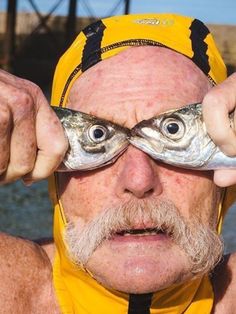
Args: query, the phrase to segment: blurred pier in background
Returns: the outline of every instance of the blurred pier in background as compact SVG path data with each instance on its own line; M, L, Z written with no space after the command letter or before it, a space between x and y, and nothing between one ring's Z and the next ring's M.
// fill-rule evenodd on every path
M89 2L84 0L55 0L51 2L51 7L48 13L41 14L40 1L32 0L27 0L32 9L32 12L17 12L17 5L22 0L8 0L6 12L0 12L0 67L22 77L32 80L44 89L50 87L55 66L60 56L70 44L78 33L82 29L90 23L100 18L89 5ZM236 70L236 25L208 25L214 36L221 52L227 65L229 74ZM123 13L127 15L130 11L131 0L117 0L114 6L105 16L115 15L118 8L123 7ZM60 4L67 2L68 8L67 15L63 16L57 15L57 10ZM79 17L78 4L83 3L87 10L88 17Z
M80 0L60 0L52 1L51 9L46 14L42 14L40 10L40 2L35 0L28 0L33 12L17 12L17 4L22 0L8 0L7 4L7 8L5 12L0 12L0 67L8 71L20 76L31 80L38 84L43 88L51 84L54 69L59 57L63 52L72 42L81 29L82 29L92 22L100 18L93 11L89 4L84 1L90 17L77 17L78 13L78 4ZM116 9L122 5L124 14L128 14L130 9L130 0L119 0L111 10L110 15L116 14ZM68 11L66 16L59 16L55 13L62 2L68 2Z

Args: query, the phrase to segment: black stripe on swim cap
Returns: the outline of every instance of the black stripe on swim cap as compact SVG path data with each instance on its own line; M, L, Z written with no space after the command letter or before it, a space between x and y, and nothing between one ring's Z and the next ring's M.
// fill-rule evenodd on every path
M192 49L194 54L192 58L193 61L207 76L210 71L209 58L207 54L208 45L204 42L204 40L207 36L210 33L208 29L202 22L197 19L194 19L190 27L191 33L190 38L192 42Z
M148 293L146 294L130 294L129 299L129 303L128 314L150 314L150 308L153 294L152 293Z
M106 27L101 20L100 20L85 28L83 31L87 39L84 48L82 58L82 64L81 68L82 72L83 72L100 61L101 61L101 44L104 32L104 31Z

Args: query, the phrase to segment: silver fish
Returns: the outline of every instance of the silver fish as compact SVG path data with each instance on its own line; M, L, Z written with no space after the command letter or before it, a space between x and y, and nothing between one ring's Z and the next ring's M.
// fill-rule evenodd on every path
M208 170L228 168L236 168L236 157L229 157L221 152L211 139L206 130L202 115L202 105L199 103L186 106L176 110L170 110L150 119L142 121L135 126L131 131L130 143L150 155L153 159L162 161L162 162L179 167L198 170Z
M69 142L70 147L64 158L63 162L56 171L67 171L86 170L90 170L98 168L114 162L118 157L129 145L127 138L129 134L129 129L120 126L110 122L85 113L65 108L56 107L52 107L62 124Z

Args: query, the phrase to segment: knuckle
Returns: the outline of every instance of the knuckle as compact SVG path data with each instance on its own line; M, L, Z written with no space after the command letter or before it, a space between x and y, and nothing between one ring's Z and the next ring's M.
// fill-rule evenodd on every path
M224 154L231 157L235 157L236 155L236 137L230 133L229 133L228 137L227 135L221 137L219 136L215 142L215 143Z
M224 102L224 98L223 100L222 97L221 93L216 90L212 89L206 94L203 101L203 105L206 107L204 108L208 107L208 109L212 111L212 106L216 107L216 106L220 105Z
M36 91L41 91L40 87L38 85L31 81L23 78L21 78L21 84L24 90L28 92L34 94L38 92Z
M49 165L51 166L49 167L44 164L41 164L40 167L40 171L39 168L35 168L30 174L30 180L35 182L47 178L53 173L54 169L54 168L50 167L53 165Z
M212 94L212 90L210 90L204 97L203 101L203 105L205 105L205 106L210 104L212 102L212 98L214 100L215 97L213 93Z
M218 146L221 151L227 155L227 151L228 151L230 146L232 146L227 142L226 142L224 137L216 137L214 140L215 145Z
M36 96L40 96L44 95L41 88L37 85L35 83L31 82L31 87L34 92Z
M17 100L15 102L16 103L11 105L14 118L15 121L19 121L19 120L32 117L32 115L35 116L35 107L33 99L31 95L31 94L26 91L22 91L18 92Z
M33 167L33 165L28 163L26 165L26 163L24 164L20 164L12 166L12 170L11 171L14 177L19 178L25 175L31 171L32 171Z
M39 86L32 82L30 82L30 91L33 97L37 102L38 103L40 103L42 100L47 102L43 92L41 88Z
M230 130L223 128L222 128L220 132L220 130L216 130L211 132L211 136L216 144L220 146L225 145L226 145L231 142L231 136L232 138L231 130Z
M51 174L52 172L45 170L44 170L40 172L40 174L38 173L32 176L31 180L35 182L38 181L48 178Z
M0 165L0 175L1 175L7 171L8 163L9 162L1 162Z
M30 110L32 108L33 102L32 96L26 91L19 91L18 95L17 96L17 101L21 104L19 105L24 106L24 109L28 109Z
M58 160L62 160L67 150L67 146L63 144L56 144L58 145L54 145L53 150L52 148L51 154L54 158L54 159Z
M10 114L9 110L7 106L2 106L4 105L0 106L0 123L2 129L4 127L9 123L10 119Z
M24 84L26 86L31 89L35 90L40 89L38 85L31 81L23 78L22 81Z
M65 154L68 149L68 144L66 139L60 141L59 140L54 142L53 146L51 146L51 156L52 154L54 158L61 159L63 158Z
M219 130L215 128L211 129L211 128L207 131L215 145L219 147L223 152L228 151L229 147L232 146L232 141L235 141L235 137L234 135L232 140L232 130L225 128L221 128L223 129ZM232 149L233 148L229 149L232 150Z
M223 152L224 152L224 154L230 157L235 157L236 155L236 149L235 145L230 145L230 144L226 146L224 145L223 145L220 147Z

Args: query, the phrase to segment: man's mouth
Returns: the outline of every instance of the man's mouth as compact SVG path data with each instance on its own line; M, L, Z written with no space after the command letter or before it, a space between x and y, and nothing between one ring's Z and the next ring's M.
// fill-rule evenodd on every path
M151 228L153 227L147 228L137 228L138 227L135 228L120 230L114 233L113 234L110 239L112 241L123 243L132 242L138 242L155 241L159 242L160 241L167 240L171 240L172 234L168 232L166 228Z
M148 236L155 235L153 236L160 234L166 235L166 233L163 229L151 228L146 228L144 229L128 229L119 231L115 233L115 235L122 236L133 236L131 235L138 236Z

